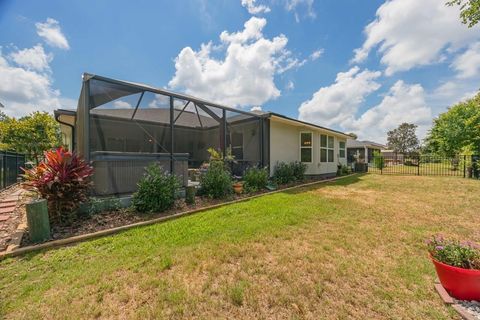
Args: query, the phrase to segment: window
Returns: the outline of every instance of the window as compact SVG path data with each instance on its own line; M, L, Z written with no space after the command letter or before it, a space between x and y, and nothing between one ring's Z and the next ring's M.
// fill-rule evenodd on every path
M340 141L339 144L339 157L341 158L345 158L346 153L345 148L345 143L346 145L345 141Z
M311 163L312 161L312 133L310 132L301 132L300 135L300 161L304 163Z
M320 162L334 162L334 138L333 136L321 135L320 138Z

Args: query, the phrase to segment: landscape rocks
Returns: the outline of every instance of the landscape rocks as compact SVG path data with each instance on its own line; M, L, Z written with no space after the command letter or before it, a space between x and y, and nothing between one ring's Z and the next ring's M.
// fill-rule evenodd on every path
M455 300L455 301L455 302L463 307L476 319L480 320L480 302L478 301L457 300Z

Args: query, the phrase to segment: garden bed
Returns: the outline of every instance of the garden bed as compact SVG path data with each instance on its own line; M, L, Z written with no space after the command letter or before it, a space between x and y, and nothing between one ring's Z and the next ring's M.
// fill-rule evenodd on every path
M125 208L97 213L89 215L87 214L77 217L70 225L58 226L52 227L51 234L51 241L56 240L67 239L72 237L90 234L100 231L129 225L137 223L180 214L201 209L250 197L273 192L268 190L264 190L253 193L233 194L224 199L212 199L207 197L195 196L195 204L189 205L185 203L184 199L177 199L173 208L160 213L140 213L135 211L131 208ZM326 180L326 178L306 178L305 180L278 186L277 190L281 190L309 183ZM21 247L31 246L35 244L30 241L28 235L28 228L22 238Z

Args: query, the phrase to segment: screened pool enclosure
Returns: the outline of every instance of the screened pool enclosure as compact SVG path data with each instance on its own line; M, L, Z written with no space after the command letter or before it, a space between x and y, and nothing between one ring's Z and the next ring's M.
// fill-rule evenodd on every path
M246 167L263 166L268 163L267 132L267 120L261 115L227 107L190 96L152 87L145 85L110 79L96 75L84 74L81 93L76 114L74 134L76 151L93 164L95 170L94 181L96 194L100 195L129 193L135 191L137 182L144 172L144 168L152 163L156 163L168 171L175 173L184 187L193 180L196 172L209 158L208 148L212 148L225 152L229 149L235 160L230 164L233 175L242 175Z

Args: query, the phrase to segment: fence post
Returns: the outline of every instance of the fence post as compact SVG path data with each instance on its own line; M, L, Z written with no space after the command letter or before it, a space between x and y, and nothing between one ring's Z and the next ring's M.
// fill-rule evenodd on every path
M417 176L421 175L420 174L420 155L418 155L417 158Z
M5 150L3 153L3 169L2 167L3 173L3 188L6 188L7 180L7 171L6 173L7 167L7 153Z
M464 155L463 166L463 178L466 178L466 155Z

